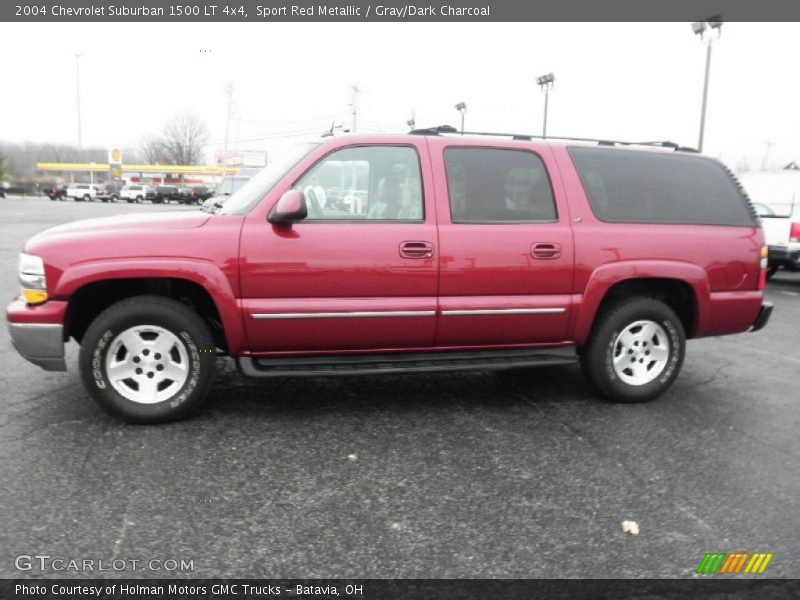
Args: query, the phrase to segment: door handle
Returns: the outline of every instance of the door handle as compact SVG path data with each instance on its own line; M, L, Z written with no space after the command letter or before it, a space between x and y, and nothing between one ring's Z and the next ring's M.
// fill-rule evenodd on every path
M421 241L405 241L400 244L399 252L401 257L413 259L425 259L433 257L434 247L432 243Z
M561 257L561 248L560 244L554 243L534 243L531 247L531 254L534 259L555 259Z

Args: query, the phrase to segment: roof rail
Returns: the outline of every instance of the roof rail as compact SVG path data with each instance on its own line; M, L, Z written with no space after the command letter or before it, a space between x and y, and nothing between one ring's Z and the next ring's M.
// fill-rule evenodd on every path
M666 148L686 152L698 152L695 148L685 147L670 141L653 141L637 142L590 138L550 135L545 136L533 134L525 134L469 131L459 132L454 126L444 125L440 126L412 130L409 134L416 135L471 135L497 137L510 137L514 140L523 141L530 141L535 139L586 142L595 143L602 146L649 146Z

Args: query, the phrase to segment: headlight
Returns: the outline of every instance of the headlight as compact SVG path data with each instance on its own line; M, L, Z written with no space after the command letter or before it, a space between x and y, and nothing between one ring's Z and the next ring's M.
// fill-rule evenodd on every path
M28 304L40 304L48 300L44 263L41 257L22 253L20 256L18 273L23 297Z

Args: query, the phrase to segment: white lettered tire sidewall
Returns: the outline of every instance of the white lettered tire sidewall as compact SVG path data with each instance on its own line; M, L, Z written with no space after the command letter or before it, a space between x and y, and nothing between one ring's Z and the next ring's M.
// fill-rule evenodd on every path
M79 362L84 385L92 398L100 407L111 415L131 423L155 423L172 421L184 417L199 406L210 391L215 375L216 350L212 336L203 320L187 306L171 298L155 296L137 296L116 303L101 313L88 328L82 341ZM133 327L142 325L154 325L172 332L185 347L188 360L188 377L181 387L168 398L160 402L144 403L133 401L120 394L109 381L105 369L107 355L115 338L121 333Z

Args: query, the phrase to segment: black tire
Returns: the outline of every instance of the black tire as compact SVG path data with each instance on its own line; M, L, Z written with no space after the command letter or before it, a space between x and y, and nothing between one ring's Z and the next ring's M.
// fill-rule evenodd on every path
M118 199L118 196L112 194L110 198L110 200L112 203L116 203Z
M83 201L85 201L89 202L93 201L92 197L88 194L83 196Z
M91 323L82 340L79 362L83 383L92 399L107 413L126 422L136 424L151 424L173 421L184 417L201 405L211 389L215 376L216 349L212 335L202 318L185 305L171 298L145 295L134 297L115 303L104 311ZM167 398L153 403L143 403L127 398L112 386L106 372L106 358L118 335L132 327L145 325L160 327L178 338L186 354L188 376L183 385Z
M586 377L598 392L610 400L627 403L643 402L651 400L663 393L671 386L681 369L685 352L685 332L680 320L671 308L661 301L652 298L637 297L609 304L598 317L588 340L581 350L581 365ZM663 328L669 343L666 363L659 375L651 381L639 385L635 385L622 380L613 367L613 357L620 351L616 343L619 335L628 327L638 321L652 321Z
M772 278L777 272L779 268L778 266L769 266L767 270L766 277L768 280Z
M141 196L137 196L136 199L136 203L142 203L143 201L143 197Z

